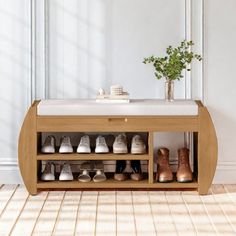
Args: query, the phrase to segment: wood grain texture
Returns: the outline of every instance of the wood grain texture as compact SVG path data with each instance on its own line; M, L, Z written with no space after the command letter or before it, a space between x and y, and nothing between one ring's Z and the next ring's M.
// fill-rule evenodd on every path
M81 196L81 192L69 191L65 194L64 200L61 207L54 229L53 234L51 235L60 236L73 235L76 221L76 217L80 203Z
M209 217L211 221L214 226L215 232L216 230L216 235L235 235L236 233L232 227L232 225L230 225L228 220L221 208L214 197L214 196L210 190L207 196L200 196L200 197Z
M175 191L171 192L166 192L166 198L170 209L170 213L173 219L175 227L176 227L177 235L185 236L184 235L188 236L193 235L197 235L191 217L189 217L189 213L179 191Z
M103 154L97 154L93 153L89 154L80 154L76 153L66 154L54 153L56 154L38 154L37 156L37 160L73 160L77 161L84 160L148 160L150 159L150 155L146 154L135 155L129 154L118 154L109 153Z
M154 226L154 218L153 220L151 209L149 197L146 191L133 191L132 194L132 200L134 215L135 220L136 230L137 235L149 235L149 236L153 235L153 236L157 235L156 232L156 230Z
M136 232L136 228L134 214L132 200L132 195L131 191L117 191L116 194L116 220L117 236L133 236L137 235Z
M212 120L208 111L205 107L199 107L199 117L200 119L198 137L198 175L199 189L198 187L199 194L207 194L212 182L215 172L217 163L218 147L216 134L214 126Z
M153 155L154 151L153 148L154 150L153 132L149 132L148 139L149 154L148 169L148 180L151 185L153 182L154 176L152 175L154 175L153 171L154 173L154 159Z
M166 183L154 183L150 184L147 179L139 181L127 180L122 182L111 179L107 179L106 181L98 183L93 182L93 181L86 183L80 182L77 180L67 182L59 181L47 182L39 181L36 186L40 189L64 189L62 188L68 189L73 188L84 189L88 188L95 189L107 189L117 189L121 188L130 189L134 189L149 188L156 189L161 188L159 189L167 188L172 189L170 188L189 189L197 189L198 185L199 184L195 181L188 183L180 183L176 182Z
M42 192L35 196L29 196L29 197L23 209L12 230L11 235L17 236L22 235L30 235L32 232L37 221L39 215L42 208L47 195L47 192ZM26 226L27 224L27 228Z
M75 224L74 235L79 235L77 236L84 235L88 236L91 235L95 235L96 226L97 206L98 208L97 202L98 204L98 192L94 191L88 191L86 192L82 192L81 195L80 203L77 209L76 223Z
M7 206L15 192L18 186L16 185L3 185L0 190L0 218Z
M2 236L6 236L10 235L22 212L29 196L29 195L25 187L26 186L21 185L17 187L17 188L3 212L0 219L0 235Z
M82 191L56 191L50 192L44 191L36 196L29 196L24 186L17 186L4 185L0 190L0 201L4 209L0 217L0 236L14 235L21 236L40 235L44 236L51 235L81 235L85 236L96 235L120 235L124 236L141 235L156 235L160 236L173 235L197 235L201 236L210 235L236 235L236 185L212 185L208 195L203 196L198 194L197 192L189 191L182 192L176 191L169 192L165 191L111 191L104 192L90 191L80 192Z
M54 230L57 221L58 215L59 217L61 207L65 196L65 192L61 191L53 191L55 192L50 192L45 202L43 207L37 220L37 223L33 230L32 235L37 236L35 235L51 236Z
M110 191L106 192L99 192L98 196L97 207L96 226L95 236L113 235L116 235L116 208L115 191Z
M169 204L168 206L167 200L165 196L165 192L162 191L157 193L158 192L151 191L147 194L149 195L150 204L154 223L156 230L157 235L172 235L170 234L176 235L177 233L175 224L173 218L171 214Z
M208 216L205 208L202 202L200 196L196 193L198 192L190 192L186 191L181 193L183 201L184 201L189 213L189 217L192 221L195 229L197 233L197 235L207 235L212 236L216 235L216 232L214 227L211 222L211 220Z
M110 121L111 117L109 116L102 116L97 117L91 116L37 116L37 132L73 132L77 131L84 132L130 132L165 131L198 131L198 116L138 116L117 117L115 118L120 120L116 122ZM124 122L125 118L128 122Z
M27 113L20 131L18 146L18 158L21 175L25 184L26 187L29 193L33 195L37 193L36 182L37 184L37 163L36 159L37 151L37 144L36 121L36 112L38 101L35 101L29 109Z

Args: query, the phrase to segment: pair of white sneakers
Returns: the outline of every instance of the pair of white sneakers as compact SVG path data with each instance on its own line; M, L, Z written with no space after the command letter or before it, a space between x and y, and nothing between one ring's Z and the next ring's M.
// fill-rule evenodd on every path
M55 179L55 165L51 162L47 162L43 172L41 176L41 180L46 181L54 181ZM59 177L59 180L62 181L72 181L74 179L73 176L70 165L68 163L64 163L61 170Z
M113 153L118 154L123 154L128 153L128 148L127 139L125 134L119 134L115 139L114 143L113 144ZM141 136L139 135L135 135L132 137L131 148L131 154L142 154L146 153L146 146Z
M77 148L77 153L91 153L90 143L90 139L88 135L85 135L81 137L80 142ZM96 138L96 142L95 153L108 153L109 151L109 149L106 142L105 137L104 137L100 135Z
M55 153L56 140L54 136L50 135L45 139L43 146L42 145L41 152L44 153ZM71 153L73 152L73 148L71 144L70 138L67 136L62 136L60 143L59 153Z
M55 137L51 135L49 137L48 135L41 149L42 154L43 153L55 153L55 143L56 145ZM77 153L91 153L90 142L89 136L88 135L84 135L81 139L79 144L77 148ZM73 148L70 139L71 138L67 136L63 136L61 139L59 151L59 153L73 153ZM106 143L106 141L104 137L100 135L96 138L96 144L95 153L108 153L109 151L109 149Z

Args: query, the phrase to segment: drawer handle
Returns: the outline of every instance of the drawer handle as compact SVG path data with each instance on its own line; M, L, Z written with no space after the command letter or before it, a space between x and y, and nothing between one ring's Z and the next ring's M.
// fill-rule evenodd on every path
M111 122L128 122L128 119L126 118L108 118L108 121Z

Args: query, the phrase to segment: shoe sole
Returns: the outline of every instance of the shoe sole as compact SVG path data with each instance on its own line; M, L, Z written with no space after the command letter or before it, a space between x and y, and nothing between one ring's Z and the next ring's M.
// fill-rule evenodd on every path
M131 151L131 154L135 154L133 155L138 154L145 154L147 152L145 151Z
M108 152L110 151L95 151L95 153L100 154L110 153Z
M128 150L121 151L119 150L113 150L113 153L116 154L127 154L128 152Z
M43 179L41 178L42 181L46 181L50 182L51 181L55 181L55 177L54 179Z
M73 181L74 179L73 178L69 179L59 178L59 181Z
M68 153L73 153L73 151L59 151L59 153L63 154Z
M169 183L174 181L172 180L161 180L163 181L159 180L158 181L158 182L163 183Z
M78 151L75 153L82 154L90 154L91 152L92 151L81 152L83 151Z
M50 154L55 153L55 149L49 150L49 151L41 149L41 153L47 154L48 152Z

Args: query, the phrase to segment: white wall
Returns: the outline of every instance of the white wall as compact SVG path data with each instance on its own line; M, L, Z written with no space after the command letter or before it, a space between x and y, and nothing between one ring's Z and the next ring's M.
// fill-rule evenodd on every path
M30 27L29 14L30 16L29 0L23 0L19 1L13 0L0 0L0 110L0 178L0 182L21 181L17 165L17 147L19 130L24 116L30 100ZM9 175L12 179L8 178Z
M208 107L211 113L217 133L219 148L219 156L217 172L215 179L216 182L221 182L236 183L236 140L235 136L236 132L236 95L235 91L236 85L236 75L235 71L236 63L236 14L236 0L209 0L205 2L205 70L204 83L205 103Z
M168 44L174 44L185 37L185 0L159 0L143 0L70 0L66 1L50 0L50 46L50 68L48 81L43 81L44 70L38 66L36 86L36 96L41 99L45 94L49 97L93 97L98 87L108 88L112 83L121 82L133 97L152 97L159 98L163 97L163 82L156 81L153 77L153 72L151 68L141 63L143 57L152 54L160 54ZM30 60L30 0L0 0L0 105L1 109L0 118L0 131L2 135L0 141L0 182L16 182L20 181L17 164L17 142L20 125L31 99ZM235 140L232 134L235 129L236 114L233 110L235 106L233 86L234 86L234 75L233 70L235 62L234 56L236 31L234 11L236 4L234 0L210 0L205 2L205 59L204 94L205 102L211 112L217 131L219 143L219 160L215 182L232 181L236 170L235 153ZM192 96L199 97L201 85L199 70L192 81L196 89ZM186 83L182 81L176 85L176 97L186 97L185 89ZM192 19L201 30L201 14L195 12ZM42 55L36 59L43 67L43 60ZM180 142L175 144L176 149L183 141L183 134ZM38 34L37 38L43 40L42 34ZM194 39L197 30L192 30ZM128 44L127 38L133 44ZM165 142L171 142L164 137ZM142 21L139 16L145 17ZM194 0L193 5L198 4ZM10 175L11 179L5 178ZM199 44L199 40L194 40Z
M94 98L99 88L102 87L108 90L112 84L121 83L130 93L132 98L164 98L164 81L158 81L154 79L154 72L151 66L147 66L142 63L144 57L154 54L163 54L167 45L176 44L185 38L185 0L149 0L147 5L147 0L71 0L67 1L55 0L49 1L49 59L50 63L49 70L49 80L48 84L49 92L48 97L51 98ZM176 84L176 98L185 98L185 81L183 80Z

